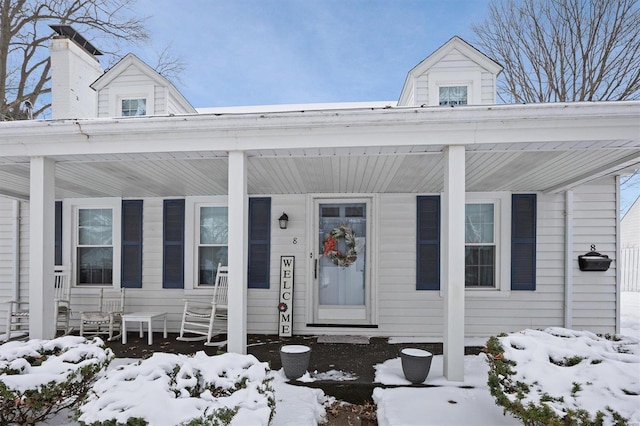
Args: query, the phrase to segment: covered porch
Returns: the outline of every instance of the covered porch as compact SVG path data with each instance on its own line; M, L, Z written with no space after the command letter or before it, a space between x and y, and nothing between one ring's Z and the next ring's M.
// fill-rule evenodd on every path
M53 280L54 252L54 200L72 198L115 198L226 196L228 204L229 313L228 350L240 353L247 353L247 229L249 196L283 194L442 194L441 266L445 376L450 380L463 380L465 293L464 265L465 237L465 194L469 192L507 192L565 193L568 201L573 188L603 177L622 173L640 163L639 103L633 102L530 105L510 105L445 108L386 108L235 114L211 114L121 119L38 121L3 123L0 139L0 195L29 202L28 290L30 309L30 338L53 337L52 308L53 289L42 284ZM572 252L565 258L567 298L571 289ZM312 238L302 238L303 253L312 252ZM311 267L303 260L302 274L311 275Z

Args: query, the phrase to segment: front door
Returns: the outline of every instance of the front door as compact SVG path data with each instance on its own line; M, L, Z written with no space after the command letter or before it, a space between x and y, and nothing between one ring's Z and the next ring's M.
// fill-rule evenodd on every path
M369 199L357 199L347 202L343 200L319 199L315 201L315 219L316 229L314 261L314 323L329 325L363 325L370 324L371 315L370 311L369 266L367 246L370 237L369 216Z

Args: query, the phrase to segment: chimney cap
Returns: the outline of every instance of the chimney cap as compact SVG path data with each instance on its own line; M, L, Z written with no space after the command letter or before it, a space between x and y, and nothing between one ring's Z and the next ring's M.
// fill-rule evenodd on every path
M68 25L49 25L58 35L67 37L73 41L86 51L91 54L95 56L102 55L102 53L97 49L88 41L74 29Z

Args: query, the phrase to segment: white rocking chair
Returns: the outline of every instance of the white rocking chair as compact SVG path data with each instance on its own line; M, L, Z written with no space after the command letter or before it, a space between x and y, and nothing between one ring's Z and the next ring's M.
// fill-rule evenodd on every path
M214 332L214 325L217 326L222 321L224 321L224 326L220 328L222 332L226 332L227 316L228 271L228 267L220 264L218 266L214 287L213 297L210 302L195 300L185 300L184 308L180 333L176 340L185 341L194 341L205 340L205 345L210 346L218 345L211 342L212 336L219 334ZM187 334L196 336L184 336Z
M70 295L69 272L67 268L60 266L56 266L54 272L54 324L56 324L56 332L62 330L65 334L71 331L69 324L71 311L70 304ZM29 325L29 311L28 302L21 300L8 301L7 321L6 326L6 341L10 341L12 333L28 333Z
M56 334L61 331L63 335L67 335L72 331L72 327L70 327L71 307L71 289L69 277L69 271L61 267L55 269L54 276L54 319L56 327Z
M101 287L99 298L98 307L98 311L80 311L80 336L89 336L102 335L106 336L108 341L121 337L122 321L122 316L124 312L125 300L125 294L124 289L117 291L105 291Z

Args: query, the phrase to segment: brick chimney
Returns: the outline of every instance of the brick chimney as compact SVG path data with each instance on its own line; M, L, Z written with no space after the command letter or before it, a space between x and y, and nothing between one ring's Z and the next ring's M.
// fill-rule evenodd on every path
M52 25L51 28L59 34L50 43L52 107L52 119L92 118L97 116L97 99L96 92L89 86L104 72L96 56L102 54L74 30L70 26Z

